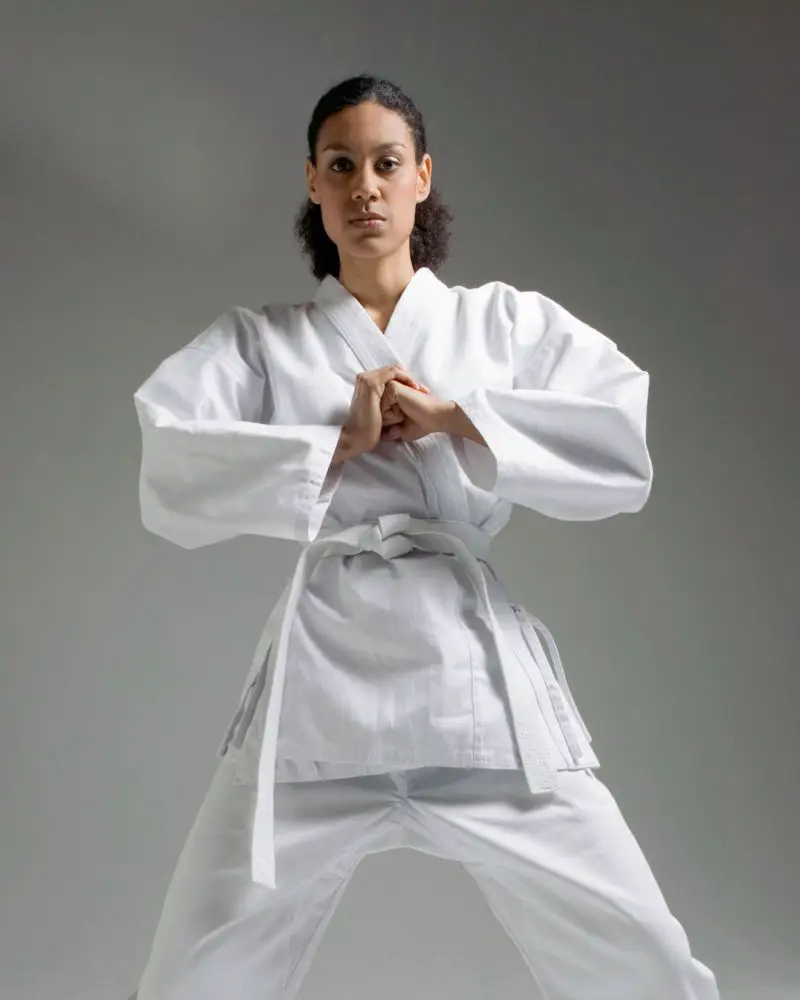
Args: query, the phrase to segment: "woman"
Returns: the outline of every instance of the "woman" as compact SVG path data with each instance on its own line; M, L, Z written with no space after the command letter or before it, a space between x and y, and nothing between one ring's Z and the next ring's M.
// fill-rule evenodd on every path
M431 184L432 165L419 112L407 96L387 81L361 76L336 86L319 101L308 130L307 199L296 228L320 286L309 303L228 309L188 345L166 359L134 395L144 443L139 496L146 528L188 549L243 534L297 539L304 547L295 571L258 644L238 707L218 752L222 760L180 856L138 992L138 1000L281 1000L295 996L323 931L361 857L403 845L464 863L519 948L544 995L562 1000L710 1000L718 995L713 974L695 959L612 795L592 771L600 767L546 627L507 596L490 563L489 543L518 503L558 519L591 520L642 509L653 479L644 433L649 377L601 334L546 297L496 281L473 289L446 286L434 273L446 256L449 215Z

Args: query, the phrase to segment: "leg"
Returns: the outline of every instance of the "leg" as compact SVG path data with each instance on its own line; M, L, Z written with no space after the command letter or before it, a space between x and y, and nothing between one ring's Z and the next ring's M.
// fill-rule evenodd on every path
M607 787L590 771L563 771L558 791L531 796L520 771L474 770L459 780L436 778L435 783L411 789L408 803L414 807L415 825L442 853L461 860L480 888L492 910L518 948L546 1000L720 1000L713 972L693 956L683 927L671 913L645 857Z
M386 776L276 785L275 811L279 885L274 891L250 881L250 838L254 785L235 783L236 765L224 758L220 765L184 846L166 895L148 962L140 981L135 1000L220 1000L221 996L244 1000L289 1000L296 995L314 952L362 855L391 845L399 829L395 822L383 823L397 807L394 787Z

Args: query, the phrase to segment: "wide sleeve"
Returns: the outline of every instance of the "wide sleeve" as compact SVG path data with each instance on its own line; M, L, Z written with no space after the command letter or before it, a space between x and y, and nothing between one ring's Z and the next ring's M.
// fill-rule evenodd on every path
M271 425L272 395L267 374L241 348L249 340L242 309L234 306L216 319L199 337L164 360L133 395L143 443L138 493L143 524L148 530L187 549L203 546L246 533L309 542L315 538L342 474L342 463L330 464L342 429L338 425Z
M564 520L600 520L620 513L640 511L649 496L654 472L646 442L646 418L650 375L619 350L614 342L538 292L516 291L512 299L512 351L514 372L511 389L479 387L455 400L486 440L487 447L462 436L454 439L455 450L464 472L476 486L548 516Z

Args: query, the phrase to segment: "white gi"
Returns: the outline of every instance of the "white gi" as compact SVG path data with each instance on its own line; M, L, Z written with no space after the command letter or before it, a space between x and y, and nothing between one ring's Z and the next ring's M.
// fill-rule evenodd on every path
M245 534L297 539L304 546L298 564L257 645L238 706L217 753L223 758L214 787L231 796L253 789L252 819L239 828L249 842L236 848L248 869L250 891L292 891L298 869L308 873L312 852L293 870L291 837L283 848L289 883L276 878L276 798L287 804L334 787L344 804L345 789L385 789L386 776L429 775L507 775L497 790L522 781L527 792L559 794L566 771L577 794L610 794L590 770L600 765L566 681L555 644L544 625L507 595L491 566L490 540L508 521L514 502L559 519L592 520L641 509L651 491L652 467L645 440L649 378L606 337L545 296L493 281L478 288L448 287L425 267L407 285L384 333L338 280L328 275L309 303L228 308L195 339L166 359L134 394L144 444L139 495L146 528L188 549ZM399 363L437 395L458 402L489 446L439 432L407 445L389 441L349 462L330 465L359 371ZM676 992L674 974L665 997L717 997L710 972L691 957L681 927L667 911L658 914L679 935L680 981L706 983L705 990ZM355 834L347 859L365 845ZM656 997L656 993L616 993L615 997ZM192 1000L199 1000L200 979L193 978Z

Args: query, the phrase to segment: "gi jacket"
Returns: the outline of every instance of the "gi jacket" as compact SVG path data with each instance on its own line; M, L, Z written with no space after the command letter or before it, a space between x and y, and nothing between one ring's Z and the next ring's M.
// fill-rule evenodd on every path
M563 520L595 520L641 509L649 496L653 472L645 438L649 377L614 342L544 295L495 281L476 288L448 287L427 268L420 268L402 293L385 333L334 276L325 277L308 303L228 308L193 340L164 360L133 396L143 437L139 497L145 528L187 549L246 534L295 539L303 546L298 563L258 642L237 708L217 753L238 755L237 780L257 782L253 831L253 880L276 886L273 832L274 782L350 775L418 766L523 767L531 792L556 787L559 770L600 766L588 732L570 692L555 643L542 622L508 596L491 564L490 541L507 522L515 503ZM458 402L488 446L442 432L409 443L387 442L349 462L330 464L360 371L399 363L440 397Z

